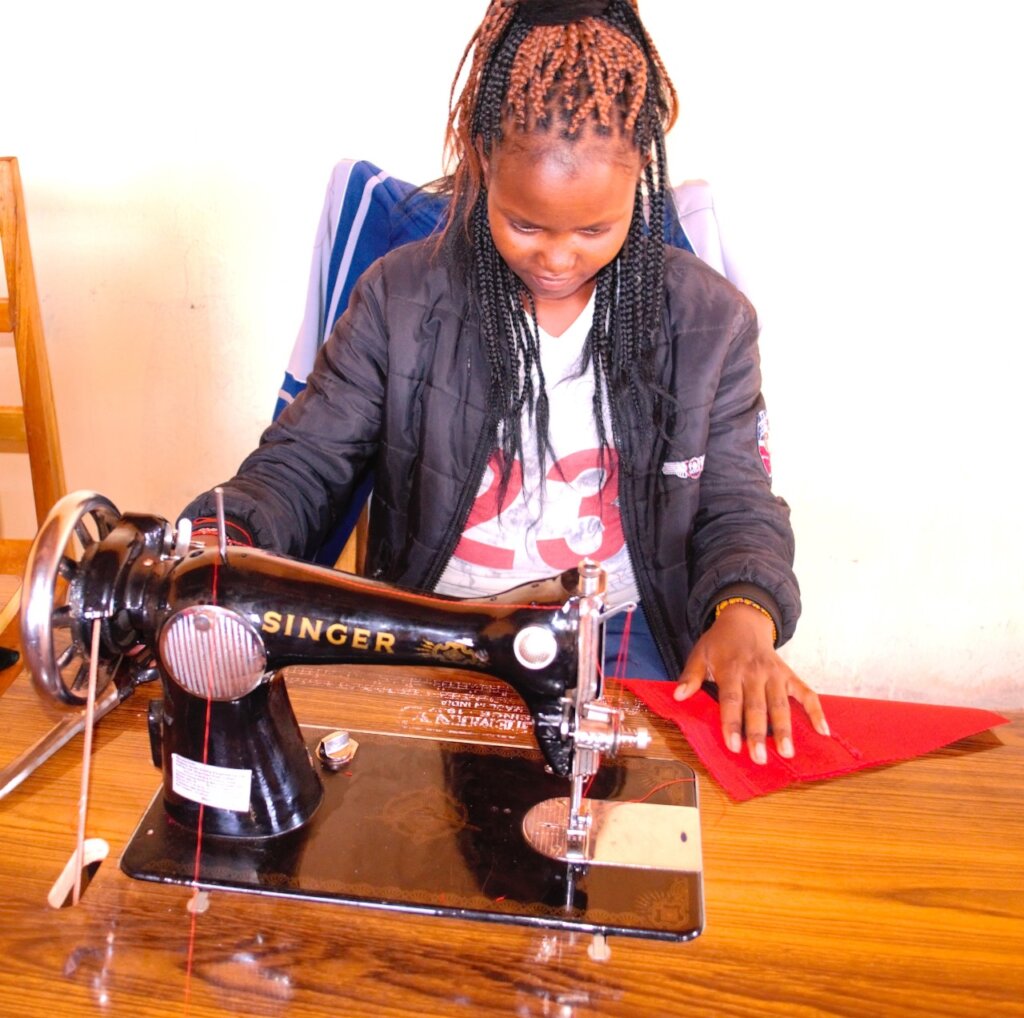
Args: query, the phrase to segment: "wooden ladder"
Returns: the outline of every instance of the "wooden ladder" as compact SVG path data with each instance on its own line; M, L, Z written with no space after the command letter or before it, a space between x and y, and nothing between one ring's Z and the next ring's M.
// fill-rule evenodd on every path
M44 342L40 309L29 242L24 201L17 158L0 156L0 230L7 295L0 298L0 332L13 334L22 401L20 406L0 406L0 451L28 453L37 522L41 523L54 503L65 494L65 479L48 362ZM30 541L0 538L0 572L15 572L19 563L23 563Z

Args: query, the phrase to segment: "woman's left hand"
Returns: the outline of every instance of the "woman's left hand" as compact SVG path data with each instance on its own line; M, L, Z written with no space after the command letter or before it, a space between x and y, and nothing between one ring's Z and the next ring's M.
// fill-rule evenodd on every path
M779 656L773 645L773 624L758 608L735 603L726 608L696 643L680 675L674 698L681 701L695 693L707 678L718 684L723 736L727 747L734 752L741 752L744 732L751 760L762 765L767 762L766 739L770 723L777 750L782 758L794 756L789 697L796 699L807 713L816 731L827 736L830 732L817 694L800 679Z

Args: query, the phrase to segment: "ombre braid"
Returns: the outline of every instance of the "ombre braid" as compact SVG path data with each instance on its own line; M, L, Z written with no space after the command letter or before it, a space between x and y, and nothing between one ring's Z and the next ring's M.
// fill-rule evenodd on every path
M594 416L603 455L608 445L603 413L612 401L627 401L647 427L663 428L668 396L653 383L650 354L663 300L664 230L668 188L664 137L677 115L677 97L663 63L640 20L636 0L608 0L601 14L589 14L566 24L533 23L536 0L491 0L484 18L465 49L452 89L445 152L454 170L439 186L451 199L450 217L438 244L447 257L465 276L477 302L491 374L491 404L500 430L502 473L500 506L515 458L522 458L522 414L525 407L534 417L541 467L550 451L547 397L540 368L536 314L531 294L500 257L490 234L481 153L487 159L508 132L552 133L572 143L589 131L629 139L645 160L627 240L616 258L597 275L593 324L585 346L583 368L593 364L595 379ZM466 79L457 96L458 84L468 64ZM544 0L546 11L559 6Z

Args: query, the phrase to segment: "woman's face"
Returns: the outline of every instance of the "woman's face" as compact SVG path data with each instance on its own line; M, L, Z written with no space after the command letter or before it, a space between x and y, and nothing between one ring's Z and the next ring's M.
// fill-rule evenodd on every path
M581 310L592 293L596 274L615 258L626 240L632 217L642 158L633 146L617 137L599 137L590 132L574 142L538 134L509 133L484 162L484 177L488 190L489 225L498 252L535 298L539 314L543 307Z

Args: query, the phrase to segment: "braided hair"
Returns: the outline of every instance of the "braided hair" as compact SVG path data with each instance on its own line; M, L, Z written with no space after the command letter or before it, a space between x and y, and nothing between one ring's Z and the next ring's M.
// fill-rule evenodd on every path
M628 235L620 253L596 276L594 321L585 345L581 371L593 364L595 383L593 411L603 458L608 446L603 411L610 400L628 400L646 427L662 428L666 395L653 384L650 353L662 303L664 258L663 233L668 193L664 136L677 116L677 96L662 61L640 19L636 0L490 0L487 12L465 50L452 87L445 149L454 171L440 186L450 197L450 213L438 247L465 277L478 306L491 375L490 403L500 431L502 475L498 502L501 506L515 458L522 459L522 415L524 407L533 413L541 473L549 450L547 397L540 367L536 313L532 295L499 255L490 233L483 164L509 133L549 133L573 143L587 132L629 140L644 160ZM456 90L465 70L465 82L457 97Z

